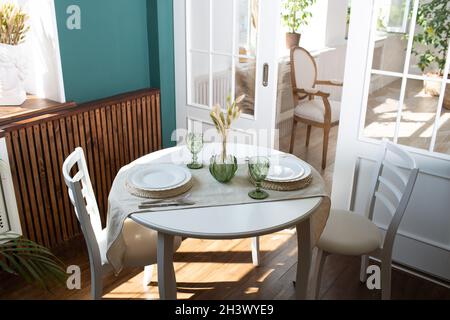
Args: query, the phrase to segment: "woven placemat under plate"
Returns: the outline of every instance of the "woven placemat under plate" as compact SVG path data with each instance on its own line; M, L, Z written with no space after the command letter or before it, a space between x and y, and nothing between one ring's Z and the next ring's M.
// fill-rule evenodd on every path
M191 178L187 183L177 188L167 190L155 191L149 191L138 189L126 183L126 188L132 195L143 198L162 199L170 198L175 197L187 192L192 188L193 184L193 179Z
M285 182L276 182L268 181L264 180L261 184L261 186L263 189L279 191L290 191L299 190L307 187L311 184L313 179L312 174L311 174L305 178L301 179L297 181ZM255 185L255 181L253 180L251 176L248 178L250 179L251 183Z

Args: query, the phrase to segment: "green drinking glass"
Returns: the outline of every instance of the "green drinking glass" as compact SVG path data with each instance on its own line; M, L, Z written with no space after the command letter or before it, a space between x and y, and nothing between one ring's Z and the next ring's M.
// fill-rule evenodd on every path
M256 190L251 191L248 195L252 198L258 200L266 199L269 195L268 193L261 189L261 183L267 176L269 172L270 166L270 160L266 157L253 157L249 159L248 165L249 167L249 172L252 178L256 185Z
M200 162L198 162L198 153L202 150L203 146L203 134L199 133L188 133L186 141L187 147L190 152L191 152L192 156L192 162L188 164L187 165L188 168L193 169L199 169L203 167L203 164Z

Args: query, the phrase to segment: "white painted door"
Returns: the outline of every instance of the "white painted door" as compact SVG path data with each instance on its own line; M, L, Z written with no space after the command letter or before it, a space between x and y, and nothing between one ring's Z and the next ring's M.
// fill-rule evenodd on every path
M177 129L201 130L207 134L205 141L214 141L217 137L214 130L206 130L214 127L209 115L212 106L219 103L224 109L228 95L233 99L243 94L247 96L241 105L243 112L241 117L233 126L234 130L228 141L273 147L275 139L274 133L276 109L277 63L277 50L280 4L279 0L174 0L174 21Z
M353 208L360 213L367 200L367 182L372 173L373 161L381 139L385 138L402 145L413 154L420 168L420 172L414 192L396 239L394 258L397 262L445 279L450 280L450 110L443 108L444 97L450 100L449 62L449 51L440 52L441 64L433 63L422 71L419 64L421 55L429 49L436 52L431 46L417 44L423 30L416 18L431 1L425 0L366 0L352 1L350 30L340 125L332 195L333 207L344 209ZM388 213L380 206L376 206L375 221L383 231L389 221ZM443 75L436 77L430 75L439 69ZM407 24L403 19L412 18ZM425 91L424 82L429 87ZM427 17L429 22L435 18ZM444 6L450 3L440 2ZM443 43L450 41L444 38Z

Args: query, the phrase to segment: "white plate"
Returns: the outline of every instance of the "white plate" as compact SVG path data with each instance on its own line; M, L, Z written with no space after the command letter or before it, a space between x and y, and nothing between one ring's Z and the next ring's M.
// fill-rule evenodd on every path
M306 176L307 171L309 171L308 176L311 172L309 166L298 158L290 157L280 157L270 162L272 163L268 175L265 180L273 182L283 182L296 181L301 179Z
M171 164L151 164L147 165L143 165L137 166L131 169L128 175L128 182L132 187L143 190L148 191L170 190L179 187L188 182L191 178L191 173L186 168Z

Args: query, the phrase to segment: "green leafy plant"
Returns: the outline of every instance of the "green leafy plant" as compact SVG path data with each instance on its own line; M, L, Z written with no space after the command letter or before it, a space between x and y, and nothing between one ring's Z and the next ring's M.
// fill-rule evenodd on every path
M50 290L51 284L65 285L67 275L63 268L63 263L46 248L32 241L14 234L0 235L0 270L15 275L22 277L27 282L45 290Z
M412 53L418 57L418 61L417 65L422 72L431 68L442 76L445 66L448 49L448 43L450 36L450 3L446 0L432 0L428 2L422 2L418 9L416 25L420 26L413 39L413 48Z
M222 138L222 160L224 161L227 155L226 150L227 136L233 122L239 118L242 112L239 105L244 99L246 95L240 95L235 101L231 102L231 98L229 95L227 98L226 112L225 114L219 104L214 105L210 114L210 116L214 124L216 129Z
M29 18L30 17L17 6L11 3L7 3L0 6L0 43L11 45L17 45L21 43L25 40L26 35L30 28L26 23Z
M282 16L285 26L289 29L291 33L295 33L300 30L301 27L308 25L309 21L312 16L312 14L308 9L314 4L316 0L285 0L283 4L283 11Z

